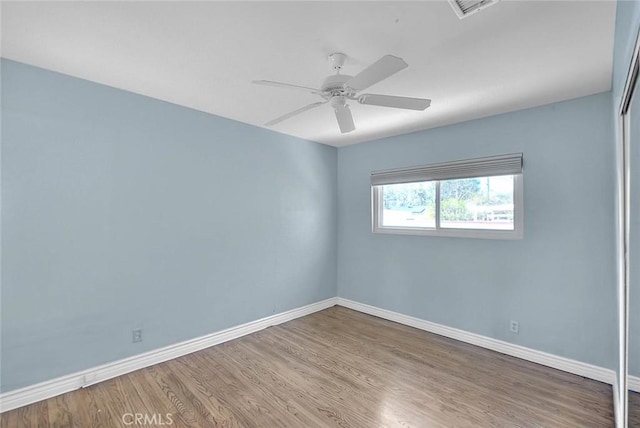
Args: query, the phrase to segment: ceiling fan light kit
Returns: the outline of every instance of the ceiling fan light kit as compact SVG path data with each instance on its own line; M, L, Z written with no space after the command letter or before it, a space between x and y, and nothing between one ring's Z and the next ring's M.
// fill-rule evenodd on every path
M334 109L337 122L341 133L347 133L355 130L355 126L350 108L346 101L352 100L362 104L412 110L424 110L430 106L431 100L427 99L375 94L357 94L361 91L408 67L407 63L401 58L391 55L384 56L355 76L339 74L348 56L342 53L334 53L328 56L336 73L325 78L319 89L279 82L263 80L252 81L256 84L302 90L321 96L325 100L313 103L274 119L266 123L265 126L271 126L311 109L329 103Z

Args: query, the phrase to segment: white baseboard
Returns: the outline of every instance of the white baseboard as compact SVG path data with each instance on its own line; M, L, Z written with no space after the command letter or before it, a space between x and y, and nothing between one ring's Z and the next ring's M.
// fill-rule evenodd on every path
M640 393L640 377L633 376L629 375L628 377L627 384L629 390Z
M30 404L84 387L182 356L234 339L256 332L265 328L283 323L336 305L336 297L280 313L207 335L102 365L16 390L0 394L0 413Z
M442 325L399 313L338 297L336 301L338 305L385 319L471 344L550 367L613 385L616 380L616 373L612 370L543 352L480 335Z

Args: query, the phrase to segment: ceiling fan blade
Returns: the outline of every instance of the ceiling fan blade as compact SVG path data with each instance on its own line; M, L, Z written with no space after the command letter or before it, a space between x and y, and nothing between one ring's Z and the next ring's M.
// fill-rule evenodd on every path
M406 97L393 96L374 94L363 94L358 97L358 102L361 104L373 105L414 110L424 110L429 107L431 103L431 99L426 99Z
M349 107L345 104L334 107L336 117L341 133L347 133L356 129L354 124L352 115Z
M347 81L345 85L357 91L365 89L380 81L385 79L403 69L409 65L401 58L391 55L385 55L377 61L361 72Z
M314 93L315 94L319 94L321 91L318 89L297 85L272 81L264 80L253 80L252 83L260 85L280 87L302 90L308 92Z
M265 123L265 126L271 126L290 118L301 113L311 109L327 103L329 101L321 101L323 102L318 102L310 104L301 108L291 112Z

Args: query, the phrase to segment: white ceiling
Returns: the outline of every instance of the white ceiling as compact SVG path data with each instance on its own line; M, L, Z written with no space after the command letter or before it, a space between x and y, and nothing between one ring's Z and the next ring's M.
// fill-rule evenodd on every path
M445 0L416 2L2 2L2 56L11 59L259 126L276 117L321 99L313 94L251 84L252 79L267 79L315 87L332 71L326 56L333 52L342 52L350 56L342 73L354 75L385 54L401 56L410 66L364 92L428 98L432 99L431 107L421 112L394 109L350 103L357 131L341 135L331 108L327 105L314 109L272 127L276 131L335 146L351 144L606 91L610 89L616 4L612 1L504 1L460 21Z

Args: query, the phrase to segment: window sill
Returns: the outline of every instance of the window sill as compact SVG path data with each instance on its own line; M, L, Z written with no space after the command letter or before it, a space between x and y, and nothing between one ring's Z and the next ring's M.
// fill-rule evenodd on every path
M450 237L463 238L484 239L511 240L516 240L523 239L523 235L522 231L515 230L457 229L421 229L411 228L389 227L376 227L372 232L377 234L400 235L430 236L439 237Z

